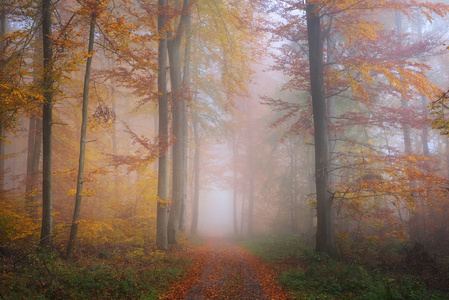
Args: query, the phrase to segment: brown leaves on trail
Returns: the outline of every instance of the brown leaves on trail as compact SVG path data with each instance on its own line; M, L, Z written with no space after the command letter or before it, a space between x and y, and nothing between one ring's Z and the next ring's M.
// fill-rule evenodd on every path
M202 247L189 253L194 263L182 282L177 285L172 287L171 292L163 297L163 299L291 299L284 292L280 286L276 285L275 278L276 274L270 269L269 265L258 260L255 256L228 240L213 239L209 239L206 244Z

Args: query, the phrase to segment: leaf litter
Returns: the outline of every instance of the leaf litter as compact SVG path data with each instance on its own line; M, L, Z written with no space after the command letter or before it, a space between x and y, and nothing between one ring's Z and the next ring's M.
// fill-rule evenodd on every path
M293 299L293 297L288 295L282 287L276 284L276 272L266 263L261 261L252 254L230 240L214 238L207 238L203 246L190 251L189 255L193 262L192 266L186 273L182 281L172 287L169 293L163 296L162 299L186 299L190 300L203 299L264 299L269 300L280 299Z

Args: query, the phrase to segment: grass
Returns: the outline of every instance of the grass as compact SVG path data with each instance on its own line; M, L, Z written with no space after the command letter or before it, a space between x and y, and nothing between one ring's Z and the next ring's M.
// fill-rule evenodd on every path
M271 235L242 242L241 244L255 255L270 263L279 270L280 274L278 278L279 283L291 291L293 296L297 299L408 299L449 299L449 293L439 290L429 288L412 274L407 274L403 272L390 272L378 267L374 267L372 262L368 265L352 262L344 262L333 259L326 255L317 253L300 242L298 237L291 235Z
M147 252L140 248L121 255L111 255L104 259L94 258L84 259L73 262L66 261L54 254L46 255L34 253L29 255L22 261L14 264L11 258L0 260L1 267L0 276L0 299L147 299L158 299L160 295L166 291L167 287L181 277L186 267L190 264L189 260L159 251Z

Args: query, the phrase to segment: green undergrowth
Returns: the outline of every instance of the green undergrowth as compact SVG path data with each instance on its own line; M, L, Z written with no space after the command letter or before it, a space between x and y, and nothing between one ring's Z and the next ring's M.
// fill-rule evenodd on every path
M279 270L280 274L278 278L279 283L288 289L296 299L437 299L449 299L449 293L429 288L421 281L411 274L403 272L391 272L379 267L372 267L376 264L372 262L369 266L346 261L344 262L333 259L326 255L316 253L311 248L304 245L296 235L270 235L241 242L242 246L246 248L261 259L271 263L274 268Z
M78 259L73 262L62 259L55 254L49 254L45 255L34 253L29 254L24 257L3 257L0 261L0 299L158 299L161 294L165 292L168 287L181 277L184 271L190 264L189 260L173 254L156 251L148 251L142 248L135 248L123 253L108 252L100 258L96 257Z

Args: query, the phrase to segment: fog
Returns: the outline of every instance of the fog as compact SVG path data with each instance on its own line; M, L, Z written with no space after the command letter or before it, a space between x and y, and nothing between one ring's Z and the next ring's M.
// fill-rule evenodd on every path
M233 235L232 191L224 190L218 187L211 187L211 189L201 191L202 196L200 201L199 218L199 226L198 230L201 235L219 237L229 237Z
M133 25L140 24L134 15L121 20L130 24L127 38L121 30L112 44L117 54L104 46L106 38L97 32L88 110L87 143L80 238L84 245L140 242L155 246L157 207L162 201L172 213L180 202L185 205L179 227L187 236L192 230L194 215L195 176L199 171L198 235L221 237L292 233L314 243L317 222L317 180L313 116L306 21L302 10L275 6L270 12L259 10L250 16L228 17L215 24L211 16L219 15L213 8L200 6L194 14L189 44L183 34L178 52L183 53L180 61L187 64L178 75L187 77L180 90L176 90L169 60L165 95L158 90L157 38L141 34L156 31L154 19L146 19L139 33L132 32ZM447 176L449 172L449 143L446 135L439 134L447 127L447 105L433 106L449 85L447 39L447 18L432 14L434 20L412 16L420 11L375 10L364 15L345 15L329 8L340 22L337 26L328 17L322 19L323 37L324 85L330 162L325 171L330 179L325 192L331 195L337 235L342 240L361 241L376 237L383 240L417 234L428 243L434 242L427 231L438 234L437 227L447 211ZM83 87L85 48L86 27L81 17L73 30L69 54L58 48L58 74L53 111L53 225L59 245L66 243L72 219L77 182L81 117L81 92ZM26 192L30 177L26 161L33 151L28 140L31 133L30 119L40 120L40 106L21 103L16 110L21 112L5 134L3 194L2 202L10 214L28 220L30 224L38 224L42 217L42 154L38 153L38 171L32 191ZM21 62L28 69L17 85L33 91L33 59L25 56ZM160 199L159 157L168 157L166 199ZM168 101L168 135L160 136L160 105L164 96ZM173 147L184 140L181 164ZM8 33L17 32L23 24L11 22ZM37 239L38 229L26 231L30 239ZM176 116L179 103L183 103L183 119ZM23 239L19 232L14 232L8 239ZM176 136L175 127L183 127L184 133ZM265 16L271 23L265 24L256 16ZM195 151L199 156L198 169L195 163ZM350 26L355 17L360 26Z

